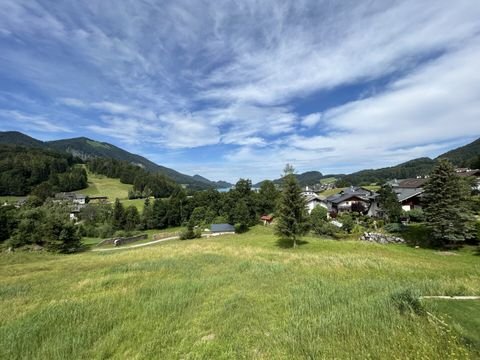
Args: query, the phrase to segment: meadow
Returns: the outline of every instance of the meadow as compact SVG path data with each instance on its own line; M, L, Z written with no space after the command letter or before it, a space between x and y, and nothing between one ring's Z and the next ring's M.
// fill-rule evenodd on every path
M76 191L75 192L90 196L107 196L110 201L114 201L116 198L121 199L128 199L128 192L132 187L132 185L126 184L121 183L119 179L109 178L105 176L88 172L88 188Z
M480 257L470 250L448 253L397 245L381 245L356 241L338 241L307 237L298 249L287 248L277 242L270 228L258 226L244 234L186 241L172 241L149 247L100 253L86 252L74 255L57 255L45 253L0 253L0 359L21 359L132 358L139 359L298 359L302 358L375 359L400 359L479 358L480 350L475 331L480 315L480 302L418 300L416 295L480 295Z

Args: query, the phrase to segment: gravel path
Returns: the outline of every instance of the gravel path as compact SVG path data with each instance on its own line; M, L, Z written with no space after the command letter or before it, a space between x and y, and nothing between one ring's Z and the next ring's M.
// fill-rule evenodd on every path
M112 251L119 250L130 249L142 247L147 246L166 241L174 240L179 239L179 236L172 236L174 237L170 237L162 239L152 241L145 243L127 246L99 249L93 249L90 251L99 252Z

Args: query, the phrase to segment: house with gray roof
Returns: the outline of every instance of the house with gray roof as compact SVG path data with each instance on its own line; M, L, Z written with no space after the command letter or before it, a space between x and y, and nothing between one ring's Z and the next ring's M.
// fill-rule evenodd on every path
M354 211L362 213L366 215L376 216L378 206L378 202L377 200L378 194L365 188L357 187L350 187L342 191L327 198L326 200L329 210L336 213L350 211Z

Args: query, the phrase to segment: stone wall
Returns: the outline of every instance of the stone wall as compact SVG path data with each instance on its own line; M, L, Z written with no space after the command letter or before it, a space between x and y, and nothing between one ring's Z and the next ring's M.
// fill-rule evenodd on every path
M140 234L142 235L138 235L130 237L118 237L114 238L106 239L97 244L97 246L105 245L110 244L114 244L117 239L117 246L126 244L141 240L147 239L147 234Z
M405 243L405 241L403 238L397 237L387 234L369 232L365 232L361 237L360 240L374 242L382 244L395 243Z

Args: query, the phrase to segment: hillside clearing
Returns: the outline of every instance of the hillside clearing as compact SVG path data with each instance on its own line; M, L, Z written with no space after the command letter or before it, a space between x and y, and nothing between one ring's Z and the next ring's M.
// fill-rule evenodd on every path
M476 358L480 349L471 341L465 341L473 327L461 325L465 335L455 326L465 321L456 317L449 319L434 300L422 301L427 310L446 322L448 326L412 312L401 313L393 295L409 291L421 295L480 295L480 264L471 251L460 251L457 256L436 256L432 250L415 249L400 245L383 245L350 241L345 242L308 238L297 250L279 248L270 228L256 227L246 234L188 241L175 241L137 249L106 253L89 252L68 256L39 253L0 254L0 358L16 359L115 358L256 358L260 359L329 358ZM469 318L479 318L476 302L470 309L463 308Z
M119 179L109 178L105 176L96 174L89 172L88 175L88 186L86 189L82 189L74 192L90 196L107 196L110 201L114 201L116 198L121 199L128 199L128 192L132 187L132 185L126 184L121 183Z

